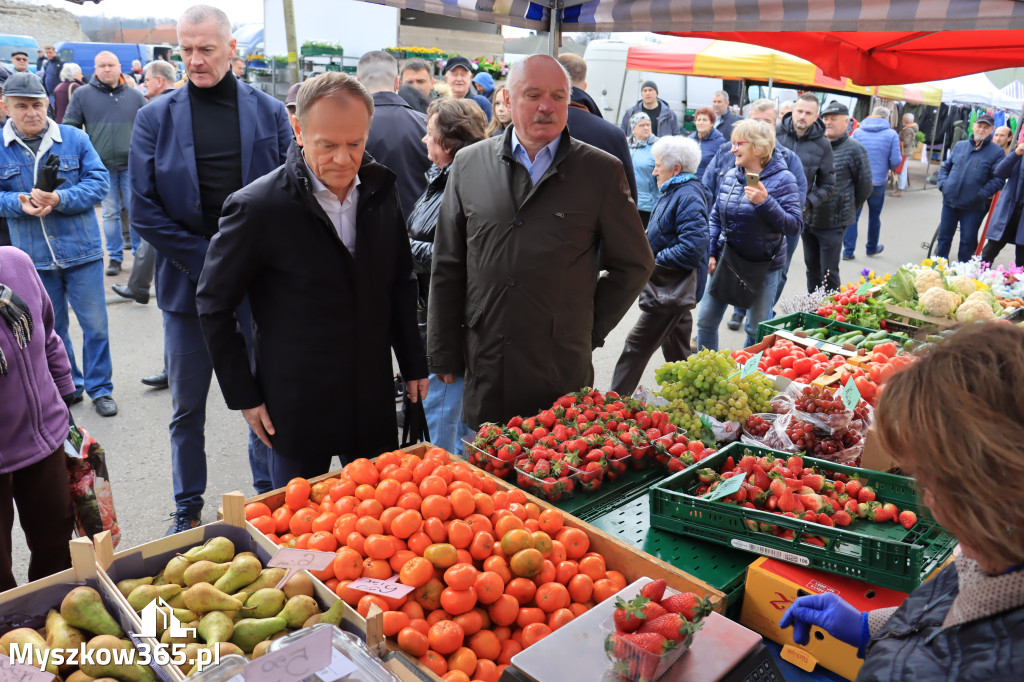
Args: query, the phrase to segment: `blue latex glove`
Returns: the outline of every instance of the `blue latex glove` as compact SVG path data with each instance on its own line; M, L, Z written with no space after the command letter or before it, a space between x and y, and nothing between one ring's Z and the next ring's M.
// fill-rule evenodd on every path
M825 630L834 637L857 648L859 657L864 658L864 650L870 640L870 633L867 613L859 611L837 595L828 592L798 598L788 609L779 623L781 628L792 626L794 641L799 645L805 645L809 641L811 625L815 625Z

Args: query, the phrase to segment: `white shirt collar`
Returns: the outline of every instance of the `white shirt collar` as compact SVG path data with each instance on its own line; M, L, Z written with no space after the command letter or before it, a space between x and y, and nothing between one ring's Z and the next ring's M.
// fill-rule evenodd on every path
M326 186L316 175L306 160L303 149L302 154L303 161L306 166L312 186L314 195L318 195L322 192L327 192L337 200L337 195ZM352 198L356 193L353 191L362 183L357 172L354 182L347 195L345 201L341 203L345 205L349 204Z

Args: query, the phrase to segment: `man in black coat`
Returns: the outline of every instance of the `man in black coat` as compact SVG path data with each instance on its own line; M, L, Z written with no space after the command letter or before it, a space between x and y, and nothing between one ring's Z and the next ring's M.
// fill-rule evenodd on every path
M350 75L330 71L305 82L299 92L294 127L296 138L284 165L227 198L218 233L211 241L196 298L204 336L225 399L230 409L240 410L259 437L271 447L270 472L274 487L284 486L292 477L307 477L328 471L334 454L344 463L358 457L371 457L398 446L391 350L395 353L412 401L425 397L428 382L426 360L416 321L416 288L408 238L398 202L394 174L363 151L374 109L372 96ZM237 331L234 310L248 296L255 328L255 369L251 368L242 335Z
M712 107L716 118L714 127L718 129L728 142L731 138L732 127L743 118L742 117L730 111L730 99L728 93L723 90L714 92L712 99Z
M813 94L803 93L797 100L793 112L784 116L777 129L777 142L795 152L801 160L807 181L807 193L804 206L805 224L808 211L812 210L829 198L835 190L834 158L831 145L824 135L825 127L819 116L819 102ZM789 239L787 261L783 270L776 296L777 301L786 283L788 270L799 240L799 234Z
M637 203L637 187L632 158L624 135L619 127L605 120L593 99L585 92L586 84L587 65L583 58L573 53L564 53L557 58L569 74L572 85L567 123L570 136L612 154L622 162L634 203Z
M848 135L849 110L844 104L834 101L828 104L822 113L826 137L830 142L833 151L836 182L835 190L829 199L809 211L803 234L805 264L807 268L807 288L809 292L824 284L826 289L837 290L841 283L839 268L844 236L847 226L855 222L857 212L872 193L872 173L867 151L862 144Z
M427 156L426 146L422 140L426 132L426 116L412 108L403 98L396 94L399 86L397 61L388 53L381 51L373 51L362 55L357 66L357 78L372 95L374 103L374 114L365 150L379 163L393 171L397 177L399 198L403 216L407 219L416 201L423 193L427 185L425 174L432 164Z

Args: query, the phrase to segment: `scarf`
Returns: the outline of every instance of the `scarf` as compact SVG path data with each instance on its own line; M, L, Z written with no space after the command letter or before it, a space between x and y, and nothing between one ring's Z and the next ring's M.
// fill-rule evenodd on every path
M27 305L12 289L0 283L0 317L12 331L19 348L24 349L30 341L34 329L32 317ZM6 376L8 371L6 357L0 348L0 376Z
M628 138L628 145L630 149L637 149L646 147L658 139L653 135L644 140L638 140L632 133L632 131L638 123L644 120L650 121L650 117L645 112L638 112L630 118L629 124L630 134Z

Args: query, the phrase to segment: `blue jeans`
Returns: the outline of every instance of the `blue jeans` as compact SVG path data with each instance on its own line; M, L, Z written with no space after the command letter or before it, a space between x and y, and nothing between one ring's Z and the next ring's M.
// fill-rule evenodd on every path
M107 315L104 290L104 273L102 259L64 269L44 270L37 271L54 308L55 330L62 340L70 362L76 395L86 391L91 399L112 395L112 363L109 343ZM83 331L83 361L84 375L77 365L74 351L68 331L69 323L68 309L69 303Z
M127 212L130 201L130 188L127 170L110 172L110 188L106 197L102 200L103 222L103 229L107 252L110 259L119 262L123 260L123 237L121 221L121 214L122 206ZM141 238L133 228L129 227L133 254L141 243Z
M171 445L173 490L177 509L198 512L202 508L207 479L207 462L205 448L206 403L213 374L212 364L203 337L197 315L163 311L164 327L164 352L172 403L172 418L169 426ZM259 492L269 492L272 488L269 467L269 449L249 429L248 453L254 488ZM247 318L242 326L247 339L251 343L250 325Z
M777 303L782 293L788 278L788 272L795 252L800 242L800 232L793 236L787 236L787 256L784 268L780 272L779 280L773 303Z
M880 216L884 202L886 184L873 186L873 191L867 201L869 212L867 241L865 246L868 255L872 255L878 251L881 223ZM847 227L843 247L845 256L851 256L855 253L859 221L863 207L856 214L855 223Z
M979 228L988 210L972 210L952 207L943 203L936 243L936 255L948 259L958 222L960 227L960 240L956 261L966 261L973 257L977 247Z
M439 380L436 374L430 374L428 392L423 404L426 416L430 439L432 443L454 454L463 454L462 437L474 433L462 422L462 410L464 386L464 377L457 377L454 384L448 385Z
M299 458L288 458L281 456L272 450L269 450L269 473L272 489L284 488L295 477L310 478L326 473L332 470L331 464L334 456L303 453Z
M746 348L756 343L758 323L770 319L775 294L781 274L781 269L768 272L761 291L747 312L744 328L746 335ZM718 330L729 304L718 300L707 291L701 301L697 323L698 334L697 339L698 347L718 350Z

